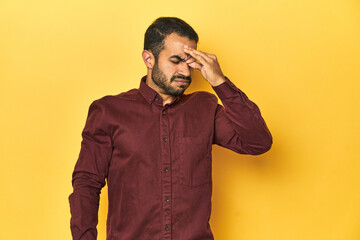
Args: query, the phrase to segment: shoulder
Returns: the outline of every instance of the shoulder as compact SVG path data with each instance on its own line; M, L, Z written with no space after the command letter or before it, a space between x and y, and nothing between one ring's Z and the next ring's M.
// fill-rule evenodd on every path
M138 96L138 91L137 89L133 89L116 95L107 95L93 101L90 105L88 114L100 116L111 116L115 113L119 112L120 111L125 107L129 105L129 103L134 102L136 97Z
M189 101L198 103L203 104L213 104L217 105L218 101L218 98L213 94L209 92L203 91L198 91L188 94L184 94L183 97L185 101Z
M113 105L118 105L118 104L123 102L134 101L138 94L139 93L137 89L130 89L132 90L115 95L107 95L93 101L92 104L93 106L93 104L106 107L110 107Z

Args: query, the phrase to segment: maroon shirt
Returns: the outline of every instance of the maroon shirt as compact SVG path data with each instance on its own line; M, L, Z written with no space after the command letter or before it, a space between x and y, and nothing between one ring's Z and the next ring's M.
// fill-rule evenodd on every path
M209 223L212 191L211 158L212 144L217 144L239 153L256 155L268 151L272 144L272 137L256 105L227 79L225 83L213 88L225 107L219 105L217 97L207 92L198 92L177 97L172 103L163 106L162 99L157 92L147 86L143 77L139 88L114 96L106 96L93 102L90 107L85 127L82 134L81 150L73 174L73 192L69 197L71 212L71 227L73 239L90 240L96 239L98 218L99 194L107 178L108 190L107 240L209 240L213 238Z

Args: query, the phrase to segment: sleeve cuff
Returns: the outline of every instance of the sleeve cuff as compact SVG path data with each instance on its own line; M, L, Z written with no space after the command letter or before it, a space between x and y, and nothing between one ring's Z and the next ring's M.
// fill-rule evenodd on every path
M240 93L242 93L242 91L235 86L227 77L225 77L226 81L223 83L217 86L213 87L214 90L219 97L220 99L229 98L236 96Z

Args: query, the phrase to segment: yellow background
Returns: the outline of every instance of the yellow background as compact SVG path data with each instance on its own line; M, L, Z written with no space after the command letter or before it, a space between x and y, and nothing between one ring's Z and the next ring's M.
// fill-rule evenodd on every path
M356 0L295 0L171 1L156 1L32 0L0 0L0 116L1 202L0 239L14 239L59 240L70 239L68 195L72 192L71 175L80 150L81 135L90 102L107 94L116 94L139 86L140 78L147 73L141 58L145 29L158 16L176 16L182 18L193 26L200 36L198 49L217 55L224 73L258 105L274 137L273 148L267 153L258 157L238 155L220 147L214 147L213 172L214 188L211 224L216 240L360 240L360 112L360 2ZM105 239L106 195L101 196L99 231L99 239ZM199 90L213 91L197 72L189 92Z

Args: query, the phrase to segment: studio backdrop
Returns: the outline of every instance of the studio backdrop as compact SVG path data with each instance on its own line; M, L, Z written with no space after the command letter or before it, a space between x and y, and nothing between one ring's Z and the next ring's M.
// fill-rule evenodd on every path
M72 193L71 176L80 150L81 134L91 102L106 95L114 95L139 86L140 78L147 73L141 57L145 29L159 16L174 16L184 19L196 30L200 38L198 49L216 55L225 75L260 107L263 116L273 136L274 142L271 151L259 156L244 156L216 146L213 150L213 189L211 227L217 240L360 240L360 57L360 2L356 0L286 0L160 1L32 0L0 0L0 158L1 162L0 185L1 239L71 240L68 196ZM101 193L98 230L100 239L105 239L107 206L107 187ZM188 91L213 91L199 72L195 72L192 84Z

